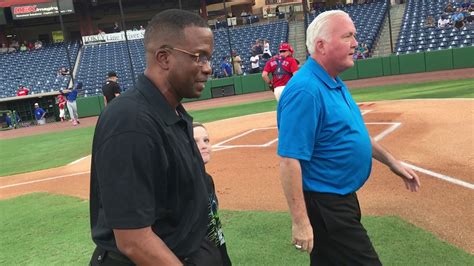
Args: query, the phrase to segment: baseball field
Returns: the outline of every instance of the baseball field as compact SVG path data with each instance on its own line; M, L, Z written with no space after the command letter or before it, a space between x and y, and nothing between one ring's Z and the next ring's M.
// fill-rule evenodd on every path
M364 216L363 222L383 263L387 265L474 265L474 73L474 69L465 69L462 76L457 76L458 71L445 71L348 82L352 95L358 103L370 134L397 157L417 171L421 178L422 190L414 194L406 190L401 180L378 162L374 162L372 173L368 181L358 194ZM96 117L82 119L80 127L73 127L68 123L54 123L39 127L32 127L0 132L0 265L87 265L94 246L90 238L88 199L91 144ZM185 105L197 121L205 123L209 131L214 150L211 162L207 166L208 172L214 177L228 249L234 265L309 265L308 256L295 250L291 244L291 223L278 175L276 104L270 91L189 103Z

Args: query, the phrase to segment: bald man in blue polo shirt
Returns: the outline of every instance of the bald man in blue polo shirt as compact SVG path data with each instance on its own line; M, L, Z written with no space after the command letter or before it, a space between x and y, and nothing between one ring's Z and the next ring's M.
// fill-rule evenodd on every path
M281 96L277 111L279 135L278 153L281 157L280 168L281 181L292 217L292 241L296 248L310 253L311 265L382 265L364 228L360 222L361 214L356 192L366 181L371 171L372 157L388 166L396 175L400 176L410 191L418 191L420 184L419 179L415 172L403 165L370 137L358 107L352 98L347 88L338 75L345 70L353 66L353 55L358 43L355 38L356 30L351 18L341 10L323 12L307 28L307 47L312 56L289 82Z

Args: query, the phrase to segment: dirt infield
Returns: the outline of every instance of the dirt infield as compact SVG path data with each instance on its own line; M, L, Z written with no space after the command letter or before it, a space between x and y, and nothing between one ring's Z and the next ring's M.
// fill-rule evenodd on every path
M371 136L380 136L397 123L401 124L379 141L400 159L411 164L442 175L473 184L474 156L473 148L474 126L473 114L474 100L452 100L413 100L380 102L362 105L361 109L366 113L364 117ZM278 176L278 158L276 154L277 142L271 143L277 136L275 111L242 117L227 119L206 124L214 145L251 130L254 131L220 145L213 154L213 158L207 169L215 180L218 195L223 209L240 210L288 210ZM422 184L421 192L411 193L406 190L401 181L382 165L374 161L372 174L365 186L358 192L364 215L396 215L418 226L433 232L439 237L474 254L474 236L471 231L474 220L474 190L442 180L430 174L420 173ZM41 171L11 176L0 177L0 200L23 194L42 191L89 199L89 177L90 155L75 164ZM68 123L50 125L3 132L0 137L5 138L55 131L61 128L74 128ZM223 98L219 104L229 104L231 98L240 99L244 102L260 97L273 97L269 91L252 96ZM187 109L201 109L203 102L187 103ZM95 125L96 118L82 119L82 126Z
M371 136L376 136L386 131L393 123L402 123L399 127L382 139L381 143L405 162L466 182L474 183L472 173L474 162L472 147L474 124L472 120L473 100L425 100L415 101L378 102L368 107L361 107L364 111L372 110L364 116ZM277 138L275 112L259 114L207 123L214 145L253 129L258 129L246 135L227 142L220 145L238 146L215 151L208 170L214 177L222 208L236 210L288 210L278 178L278 158L276 154L276 142L264 148L263 145ZM474 236L468 233L474 223L474 214L471 204L474 200L474 190L441 180L430 175L419 173L422 179L422 190L418 193L411 193L405 190L400 180L377 162L374 162L373 172L368 182L359 193L361 203L364 214L377 215L396 215L418 226L433 232L441 238L463 248L469 252L474 253ZM90 156L73 165L7 177L0 177L0 198L7 198L36 191L42 191L75 196L88 199ZM260 147L245 147L251 145Z

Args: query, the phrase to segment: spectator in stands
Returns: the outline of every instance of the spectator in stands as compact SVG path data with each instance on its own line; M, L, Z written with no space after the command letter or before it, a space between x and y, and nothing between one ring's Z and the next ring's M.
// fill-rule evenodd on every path
M83 84L81 83L83 82L77 82L75 86L72 89L64 91L60 90L60 93L66 97L67 101L67 106L72 123L75 126L79 124L80 124L78 117L77 106L76 100L78 94L78 90L82 89Z
M140 25L139 31L140 30L144 30L146 29L142 26L144 25Z
M16 40L12 40L11 45L10 43L10 47L14 48L17 52L18 51L20 47L19 42Z
M280 14L279 6L276 6L275 11L276 17L279 18Z
M461 4L461 8L465 10L469 10L468 9L471 5L471 3L467 0L463 0L465 1Z
M256 39L255 43L252 47L252 52L254 52L258 55L262 55L263 53L263 48L261 42L261 40L260 39Z
M118 22L114 22L113 31L114 32L120 32L121 30L121 29Z
M26 45L24 44L26 43L22 43L19 49L22 53L23 52L28 51L28 49Z
M258 55L254 52L252 52L252 57L250 58L251 68L250 72L251 74L255 73L259 73L260 71L260 65L259 61L260 59Z
M262 56L264 59L268 59L272 57L272 55L270 49L270 45L269 41L265 39L264 41L263 48L263 54Z
M70 75L70 72L68 68L67 70L67 68L63 66L64 67L61 67L58 71L57 75L60 76L66 76Z
M293 5L290 5L289 8L288 22L294 21L295 19L295 17Z
M454 25L457 29L459 29L463 27L465 23L464 18L464 14L462 10L462 8L457 8L455 13L451 16L451 19Z
M270 60L266 64L262 73L262 77L264 81L268 84L270 88L274 93L277 102L284 88L291 77L295 74L298 69L298 64L294 58L292 57L293 49L288 43L281 43L279 47L279 55L275 56ZM272 73L272 81L269 77L269 73Z
M222 229L222 225L218 213L218 199L216 194L215 189L214 183L212 177L206 172L206 176L209 182L208 191L210 203L209 204L210 208L210 212L209 217L213 218L209 225L208 231L207 233L207 237L214 240L216 246L219 248L224 265L230 266L231 262L228 254ZM209 134L206 128L202 124L198 123L193 123L193 136L196 143L204 164L207 164L211 158L212 146L210 142Z
M25 41L27 47L29 51L30 51L34 49L34 44L31 42L27 42Z
M9 51L9 50L6 44L4 43L2 43L0 50L0 54L8 53Z
M41 108L40 108L38 103L35 103L34 105L35 109L34 112L35 118L37 122L37 125L44 125L46 122L45 118L46 112Z
M452 5L451 3L448 3L444 10L444 12L449 13L451 13L455 11L455 10Z
M18 90L17 92L17 96L27 96L29 93L29 89L25 87L22 85L20 85Z
M361 53L363 54L364 58L369 58L370 55L370 51L367 44L366 43L362 43L362 48Z
M236 51L232 51L232 56L233 68L235 72L237 75L241 75L243 74L241 62L243 61Z
M117 73L113 71L112 71L107 74L107 78L106 82L103 86L102 88L102 92L104 97L104 104L105 106L109 104L114 98L119 96L121 94L121 90L119 84L117 83L118 79Z
M435 22L433 16L429 15L429 17L428 15L425 21L425 27L435 27Z
M228 61L226 56L225 56L222 58L221 69L223 71L224 77L231 77L232 75L232 67L230 63Z
M438 28L445 28L450 26L450 22L449 18L445 15L443 15L439 18L438 23Z
M34 49L37 49L35 50L40 49L41 49L43 45L41 41L39 40L37 40L34 45Z
M59 110L59 117L62 123L63 122L65 121L65 109L67 102L66 98L61 94L60 94L55 98L57 98L57 102Z

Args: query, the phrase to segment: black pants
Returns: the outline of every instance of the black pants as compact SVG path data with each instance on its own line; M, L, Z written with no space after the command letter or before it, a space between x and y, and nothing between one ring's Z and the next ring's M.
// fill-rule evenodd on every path
M230 261L228 257L223 258L219 249L212 242L205 238L201 244L200 249L195 252L191 255L187 257L179 258L185 266L224 266L231 265ZM107 251L99 247L94 250L89 266L131 266L135 265L132 261L122 254L110 251Z
M360 208L356 193L344 195L340 195L329 193L305 192L304 195L309 218L313 228L314 238L314 248L310 256L311 265L382 265L364 227L360 222L361 216Z

